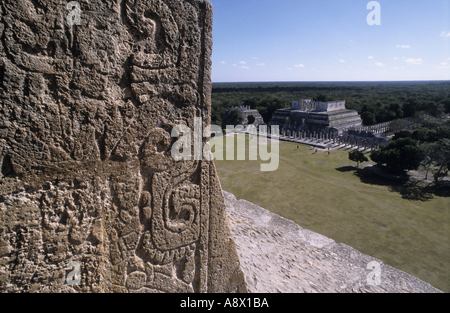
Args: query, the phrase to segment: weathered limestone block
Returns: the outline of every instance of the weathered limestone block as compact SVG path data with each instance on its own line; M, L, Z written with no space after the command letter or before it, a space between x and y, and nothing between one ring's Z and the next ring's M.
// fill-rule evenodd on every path
M233 194L224 191L231 231L234 235L241 261L242 270L245 274L248 290L253 293L443 293L431 285L398 269L394 268L371 256L365 255L346 245L301 227L293 222L245 200L237 200ZM374 269L380 270L377 274L379 279L375 279Z
M170 151L176 139L170 136L174 125L185 125L194 130L194 118L202 118L204 130L210 122L212 23L212 7L208 1L198 0L78 0L79 9L59 0L2 0L0 6L0 85L0 292L245 292L246 287L235 246L228 227L223 196L213 163L206 161L174 161ZM80 26L72 15L78 13Z

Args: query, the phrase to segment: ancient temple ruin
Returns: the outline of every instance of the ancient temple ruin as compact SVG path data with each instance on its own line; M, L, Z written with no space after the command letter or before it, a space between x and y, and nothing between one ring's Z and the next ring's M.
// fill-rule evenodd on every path
M73 2L59 1L3 0L1 4L0 41L0 292L246 292L246 286L226 217L224 199L214 164L208 161L176 161L171 157L172 129L178 124L194 129L195 118L203 118L203 130L209 125L211 116L212 5L205 0L96 0Z
M346 109L345 100L330 102L317 102L309 99L292 102L291 108L281 109L277 110L273 115L269 125L280 125L280 130L303 131L307 131L321 133L332 133L337 135L352 127L358 127L362 126L362 120L357 111Z

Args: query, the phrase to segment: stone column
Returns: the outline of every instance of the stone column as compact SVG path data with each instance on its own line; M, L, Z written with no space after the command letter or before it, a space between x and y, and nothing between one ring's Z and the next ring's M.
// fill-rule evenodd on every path
M81 1L80 25L69 26L65 18L69 12L66 1L2 1L1 33L8 38L0 42L2 89L0 100L2 110L21 113L23 119L2 111L0 120L13 124L25 141L12 136L1 139L12 167L7 180L1 180L2 190L0 212L0 292L75 293L223 293L247 291L234 240L229 228L224 197L214 163L202 157L202 149L207 142L202 133L211 118L212 5L208 1L198 0L181 1L145 0L122 1L104 0ZM184 132L190 128L196 143L190 160L181 151L175 161L170 152L173 147L172 131ZM80 280L73 285L68 285L68 274L82 272Z

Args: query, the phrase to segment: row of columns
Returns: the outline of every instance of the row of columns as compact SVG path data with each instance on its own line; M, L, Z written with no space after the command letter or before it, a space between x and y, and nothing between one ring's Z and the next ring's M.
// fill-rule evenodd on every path
M348 137L340 136L334 140L334 143L340 145L349 146L352 148L356 147L359 148L364 148L364 150L377 150L381 147L381 143L380 142L375 140L362 138Z
M286 129L281 131L280 136L286 137L290 139L309 139L314 140L312 139L319 140L331 140L337 136L335 136L329 133L318 132L314 131L315 132L307 131L302 131L286 130Z
M386 123L381 123L376 125L363 127L351 127L347 130L349 131L353 131L357 132L366 133L368 134L371 133L375 134L382 133L389 131L390 123L392 122L384 122Z
M318 132L302 131L282 130L280 136L285 139L294 141L296 140L315 141L319 142L322 141L326 143L332 143L336 145L341 145L360 148L364 148L364 150L376 150L380 148L381 142L377 140L373 139L361 138L346 136L339 136L328 133Z
M404 119L399 119L370 126L360 127L352 127L347 130L354 131L364 133L373 133L371 134L383 133L392 131L397 132L407 130L411 130L416 128L420 125L412 118L402 118ZM395 126L395 122L401 122L400 124L400 128L396 129L391 129Z

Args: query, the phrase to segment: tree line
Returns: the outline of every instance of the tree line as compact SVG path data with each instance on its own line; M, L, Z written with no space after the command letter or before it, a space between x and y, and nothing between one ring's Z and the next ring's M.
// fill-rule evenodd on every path
M244 105L258 110L265 122L269 122L274 112L278 109L290 107L293 100L310 99L321 101L328 101L345 100L347 109L356 110L360 114L366 126L389 121L400 118L412 117L419 113L424 112L433 117L438 117L445 113L450 113L450 82L354 82L347 82L343 83L219 83L213 84L212 95L212 124L223 125L222 117L229 108Z
M415 115L416 122L422 125L413 131L404 131L396 133L393 139L386 145L375 151L370 154L370 158L380 167L393 174L400 175L409 170L416 170L422 167L425 172L425 181L432 174L435 182L440 181L449 174L450 166L450 119L443 115L437 117L421 112ZM369 161L363 153L358 151L353 151L349 153L349 159L359 163Z

